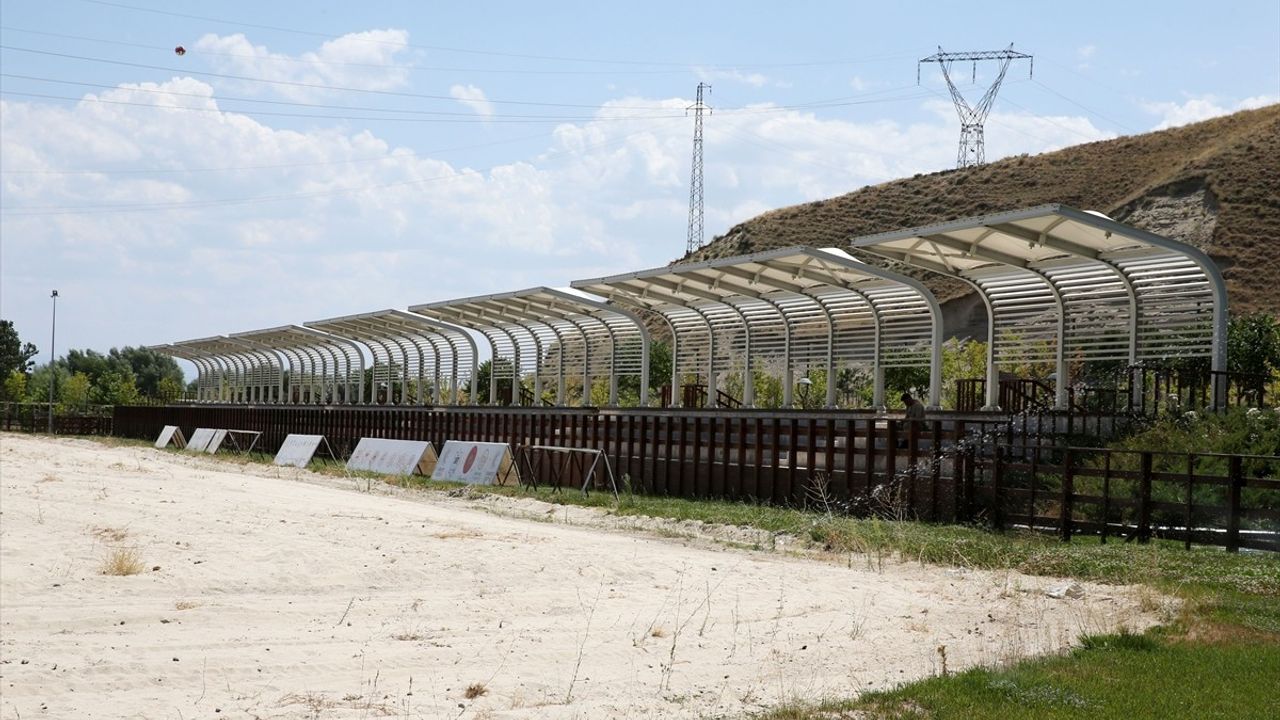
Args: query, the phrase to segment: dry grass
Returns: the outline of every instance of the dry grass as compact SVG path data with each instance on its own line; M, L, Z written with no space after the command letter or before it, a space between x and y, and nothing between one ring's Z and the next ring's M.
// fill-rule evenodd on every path
M96 526L90 529L90 534L101 541L105 542L120 543L128 537L128 532L126 528Z
M464 690L464 697L469 700L477 698L487 694L488 690L484 683L473 683Z
M127 576L139 574L145 569L139 549L131 547L111 549L104 558L100 568L100 574L111 576Z
M179 600L174 603L175 609L180 611L192 609L200 606L200 603L194 601L184 600Z
M1167 130L1081 145L1039 155L1010 157L980 167L925 174L859 189L843 196L770 211L733 227L687 259L702 260L795 245L844 246L853 237L1049 203L1061 203L1088 210L1097 210L1157 233L1170 232L1154 209L1170 199L1206 190L1206 211L1217 211L1217 224L1203 238L1183 235L1177 238L1209 250L1222 268L1229 285L1232 312L1271 310L1280 305L1280 266L1272 239L1280 235L1280 203L1274 202L1274 189L1280 185L1280 104ZM943 302L971 292L966 285L924 276Z

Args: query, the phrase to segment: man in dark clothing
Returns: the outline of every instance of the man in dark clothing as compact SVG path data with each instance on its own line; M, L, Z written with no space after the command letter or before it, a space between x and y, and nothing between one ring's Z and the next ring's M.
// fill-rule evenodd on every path
M904 392L900 398L904 405L905 409L905 416L908 421L923 421L925 418L925 409L923 404L914 398L908 393Z
M906 433L906 437L899 438L897 446L905 449L908 445L907 439L914 428L917 428L919 423L923 422L925 418L925 409L923 404L914 398L908 393L904 392L900 397L905 409L905 417L904 430Z

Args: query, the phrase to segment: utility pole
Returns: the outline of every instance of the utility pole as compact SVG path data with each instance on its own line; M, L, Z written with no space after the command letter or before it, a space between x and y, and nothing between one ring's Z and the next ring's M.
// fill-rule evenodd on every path
M1034 73L1033 56L1014 51L1011 43L1007 49L995 51L960 52L952 53L944 52L940 46L938 53L920 60L917 67L918 85L920 81L920 65L924 63L938 63L949 88L961 125L961 132L957 157L957 167L961 168L985 164L984 135L983 126L1011 62L1018 59L1030 60L1030 73ZM976 83L976 67L977 61L995 60L999 63L998 73L994 81L976 105L971 106L956 87L950 71L953 61L972 62L972 81Z
M51 293L52 305L51 338L50 348L49 379L49 398L47 422L47 432L52 435L54 431L54 393L56 381L56 352L55 348L56 334L56 301L58 297L58 292L55 288Z
M686 113L693 109L695 117L691 171L689 214L686 255L702 247L704 236L703 166L703 110L712 111L703 101L703 90L711 91L711 85L700 82L697 87L695 104L686 108Z

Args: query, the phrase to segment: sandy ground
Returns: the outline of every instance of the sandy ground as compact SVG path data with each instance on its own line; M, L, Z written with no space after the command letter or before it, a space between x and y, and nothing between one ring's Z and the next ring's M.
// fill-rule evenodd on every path
M593 510L559 508L530 500L456 498L301 471L235 464L143 448L3 434L0 438L0 718L628 718L737 717L796 698L847 696L940 672L942 645L950 670L1065 647L1081 632L1150 625L1154 618L1139 611L1138 590L1086 584L1084 598L1053 600L1043 592L1053 579L891 562L874 558L813 558L777 550L739 550L706 538L752 532L619 519ZM102 560L116 548L138 549L146 571L125 577L101 575ZM473 684L484 692L468 700Z

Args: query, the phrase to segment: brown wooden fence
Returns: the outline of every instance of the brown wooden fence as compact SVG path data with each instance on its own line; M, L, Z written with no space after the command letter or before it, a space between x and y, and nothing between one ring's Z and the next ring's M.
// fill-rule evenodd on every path
M972 471L979 479L976 502L994 528L1019 527L1058 533L1065 541L1078 534L1097 535L1104 543L1115 537L1144 543L1155 537L1182 541L1188 549L1193 543L1223 546L1232 551L1242 548L1280 551L1280 457L1270 456L1119 450L1095 448L997 445L992 453L973 453Z
M1194 456L1190 475L1172 473L1163 457L1057 446L1057 436L1008 417L936 413L924 422L908 423L900 417L848 412L668 409L279 407L189 406L116 408L114 426L116 435L151 440L165 424L178 424L188 435L196 426L262 431L258 449L274 453L288 433L323 434L339 455L347 455L361 437L431 440L439 449L447 439L509 443L513 447L543 445L591 448L604 451L620 481L639 493L699 499L723 499L832 510L843 513L948 522L985 521L998 528L1017 526L1059 533L1065 539L1085 532L1106 538L1124 535L1140 541L1159 536L1234 547L1274 547L1280 511L1280 482L1274 479L1280 459ZM1169 489L1179 479L1190 488L1189 521L1175 524L1169 514L1183 507ZM1222 470L1238 461L1238 479ZM549 483L550 473L536 479Z
M112 408L108 406L91 406L83 409L63 408L54 405L53 429L55 434L78 435L112 435ZM0 429L7 431L44 432L48 431L50 406L46 403L7 403L0 403Z

